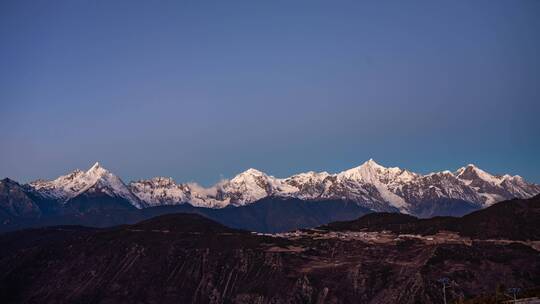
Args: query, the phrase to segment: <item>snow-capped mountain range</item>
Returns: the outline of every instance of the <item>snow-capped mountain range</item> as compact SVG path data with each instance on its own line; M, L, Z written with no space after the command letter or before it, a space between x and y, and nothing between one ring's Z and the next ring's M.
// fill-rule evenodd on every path
M528 198L540 193L540 185L529 183L519 176L501 175L492 175L473 165L467 165L454 172L446 171L423 175L395 167L385 168L371 159L359 166L336 174L324 172L309 172L297 174L286 178L275 178L255 169L249 169L228 180L222 181L212 187L206 188L194 183L176 183L170 178L161 177L136 181L126 184L118 177L102 167L97 163L86 171L77 170L51 181L40 180L29 183L25 187L41 197L66 203L81 194L98 191L112 197L123 198L139 209L149 207L167 205L177 205L187 203L197 207L218 208L244 206L269 196L298 198L306 201L333 199L339 199L351 201L375 211L398 211L415 214L421 205L442 200L450 200L466 202L480 208L488 206L499 201L514 198Z

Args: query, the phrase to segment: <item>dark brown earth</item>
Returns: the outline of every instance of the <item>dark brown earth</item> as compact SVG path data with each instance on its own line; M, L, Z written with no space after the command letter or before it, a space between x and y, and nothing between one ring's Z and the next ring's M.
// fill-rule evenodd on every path
M104 229L93 229L70 226L46 228L9 233L0 235L0 298L3 303L442 303L442 292L437 279L448 276L452 285L447 291L450 302L494 293L498 286L516 286L524 289L536 286L540 281L540 254L526 243L480 241L431 243L418 238L399 238L393 235L375 233L373 239L350 238L330 231L311 230L296 234L268 236L232 229L195 214L176 214L162 216L133 225Z

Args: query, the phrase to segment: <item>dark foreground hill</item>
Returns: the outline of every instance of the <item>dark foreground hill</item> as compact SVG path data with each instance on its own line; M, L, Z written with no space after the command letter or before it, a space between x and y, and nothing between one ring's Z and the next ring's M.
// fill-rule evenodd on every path
M481 241L465 242L458 241L434 243L417 239L405 239L380 235L376 232L368 238L359 238L354 234L327 232L316 230L272 236L257 235L243 230L232 229L196 214L170 214L143 221L137 224L104 229L92 229L75 226L64 226L18 231L0 235L0 298L3 303L267 303L442 303L441 285L436 281L442 277L449 277L452 286L447 291L449 301L472 298L484 294L492 294L500 286L532 288L540 282L540 253L527 243Z
M330 223L322 228L338 231L379 231L386 230L403 234L419 234L423 235L434 234L441 231L451 231L456 232L463 236L478 239L502 239L525 240L540 240L540 195L527 199L517 199L501 202L482 210L476 211L462 217L436 217L428 219L419 219L409 215L394 213L372 213L351 221Z

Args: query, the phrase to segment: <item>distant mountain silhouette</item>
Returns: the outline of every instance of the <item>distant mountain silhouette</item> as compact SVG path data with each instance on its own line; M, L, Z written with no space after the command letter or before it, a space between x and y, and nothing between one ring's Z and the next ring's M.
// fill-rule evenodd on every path
M66 214L43 216L36 218L21 219L0 225L0 231L9 231L26 228L60 225L79 225L93 227L107 227L124 224L131 224L160 215L175 213L195 213L203 215L231 227L260 232L280 232L303 228L314 227L334 221L354 219L371 211L352 202L336 200L328 200L312 202L308 202L293 198L282 198L268 197L255 204L239 207L232 207L220 209L198 208L187 204L136 209L123 198L116 198L94 194L90 196L85 194L68 201L66 207L62 209Z

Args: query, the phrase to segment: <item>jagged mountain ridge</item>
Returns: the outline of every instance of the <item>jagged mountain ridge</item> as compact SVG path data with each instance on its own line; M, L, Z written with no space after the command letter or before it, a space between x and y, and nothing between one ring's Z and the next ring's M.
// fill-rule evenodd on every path
M196 207L223 208L229 206L243 206L271 196L298 198L304 200L318 200L339 199L348 200L375 211L397 211L414 214L427 205L440 200L460 202L467 202L479 208L489 206L496 202L513 198L528 198L540 193L540 185L529 183L519 176L501 175L492 175L471 164L461 168L454 172L446 171L423 175L396 167L386 168L371 159L359 166L336 174L325 172L311 172L297 174L286 178L277 178L255 169L249 169L228 180L224 180L207 189L195 183L175 183L172 178L157 177L147 180L134 181L126 185L122 180L102 167L97 163L86 172L79 170L51 181L38 180L25 185L26 188L44 197L66 202L83 193L96 190L125 199L138 208L188 203Z

